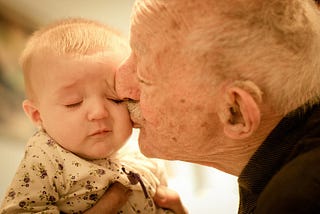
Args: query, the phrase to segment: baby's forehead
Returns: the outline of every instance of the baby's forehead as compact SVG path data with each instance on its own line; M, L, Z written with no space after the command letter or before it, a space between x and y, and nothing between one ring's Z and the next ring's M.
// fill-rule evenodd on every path
M112 51L108 50L103 52L88 52L87 54L71 53L60 53L53 50L48 50L46 51L41 51L37 54L34 55L32 62L34 69L38 65L43 63L47 64L49 69L52 66L59 64L72 64L76 66L79 64L85 65L86 64L101 65L105 65L111 67L118 67L123 60L127 55L121 52L117 51Z
M120 64L128 55L128 53L120 50L104 50L106 51L101 51L97 52L91 51L85 54L74 53L62 54L61 53L61 57L67 57L70 59L81 61L93 62L100 63L109 63Z
M114 77L115 73L121 62L124 58L123 55L113 52L108 51L103 53L96 53L88 55L70 54L57 54L53 52L44 54L38 54L38 56L34 58L31 68L30 76L35 76L40 75L45 77L50 73L55 73L52 75L62 78L66 76L75 75L76 78L81 72L89 77L95 73L100 72L101 78L112 79L112 83L113 85Z

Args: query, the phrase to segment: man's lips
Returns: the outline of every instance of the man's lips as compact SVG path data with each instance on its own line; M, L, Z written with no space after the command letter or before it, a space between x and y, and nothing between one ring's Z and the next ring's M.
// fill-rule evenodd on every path
M131 118L133 128L140 128L143 126L141 124L142 120L141 119L141 115L138 119L136 116L137 115L131 114L130 115L130 120Z
M127 101L127 104L130 115L131 120L134 128L141 128L141 124L140 126L142 119L143 121L142 117L141 110L139 106L138 102L134 101Z

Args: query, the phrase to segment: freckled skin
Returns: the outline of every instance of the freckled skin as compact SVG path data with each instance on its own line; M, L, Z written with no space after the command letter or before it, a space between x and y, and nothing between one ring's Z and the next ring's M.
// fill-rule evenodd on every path
M156 2L154 6L151 1L138 0L137 4L141 6L134 13L130 36L131 54L119 68L116 74L116 91L121 98L129 98L137 101L137 108L142 115L132 114L133 120L140 129L139 142L140 149L146 156L172 160L181 160L211 166L233 174L239 173L261 141L255 141L246 152L241 153L249 143L249 139L238 141L238 135L235 139L226 134L226 124L233 120L241 122L241 118L234 118L235 114L231 114L226 84L222 79L229 75L224 73L217 75L213 71L226 69L230 62L225 60L225 56L218 51L209 53L194 51L193 33L198 32L199 16L205 17L213 14L212 8L216 9L216 4L222 7L230 6L224 2L200 1L188 1L182 2L174 1ZM268 129L263 133L258 133L252 139L256 138L263 139L267 133ZM220 25L221 17L216 17L213 26ZM218 63L211 65L212 60ZM205 66L208 62L211 66ZM237 127L243 127L242 123Z
M210 89L210 81L204 81L199 77L197 72L185 62L185 58L180 51L183 47L177 37L173 32L182 30L180 21L170 18L169 24L163 20L157 28L152 28L152 32L147 31L141 26L132 26L131 31L131 43L133 49L138 48L123 64L118 71L116 75L116 85L119 96L123 94L121 90L122 86L128 88L123 96L135 99L136 95L132 94L132 90L126 86L126 79L131 87L130 79L138 77L146 80L149 83L139 83L139 106L143 116L143 120L138 122L141 126L139 140L140 149L146 156L168 159L192 160L197 158L196 155L205 156L208 151L207 146L203 146L199 149L198 142L212 140L216 134L208 130L220 130L216 127L217 121L216 109L213 108L216 99L215 94ZM166 9L160 7L163 13L158 13L161 15L168 12ZM199 154L194 154L195 149L199 151ZM198 95L198 89L201 89L202 93ZM136 61L137 57L141 60ZM133 68L133 70L126 71ZM134 69L136 73L132 72Z

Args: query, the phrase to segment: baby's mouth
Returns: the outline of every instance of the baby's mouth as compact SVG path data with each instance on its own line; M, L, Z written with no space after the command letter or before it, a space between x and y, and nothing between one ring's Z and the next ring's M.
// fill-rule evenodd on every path
M90 134L90 136L94 136L105 135L111 132L111 130L105 129L100 129L96 131L95 131Z

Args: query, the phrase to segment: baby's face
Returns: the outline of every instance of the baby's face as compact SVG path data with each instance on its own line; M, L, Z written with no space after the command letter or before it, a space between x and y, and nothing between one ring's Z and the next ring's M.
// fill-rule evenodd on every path
M98 59L90 57L81 60L66 56L62 57L54 56L39 60L35 71L36 75L34 86L38 99L38 107L43 128L63 147L82 157L92 159L103 158L112 154L124 145L132 130L132 126L126 105L119 101L114 89L114 74L123 57L110 52L107 56Z

